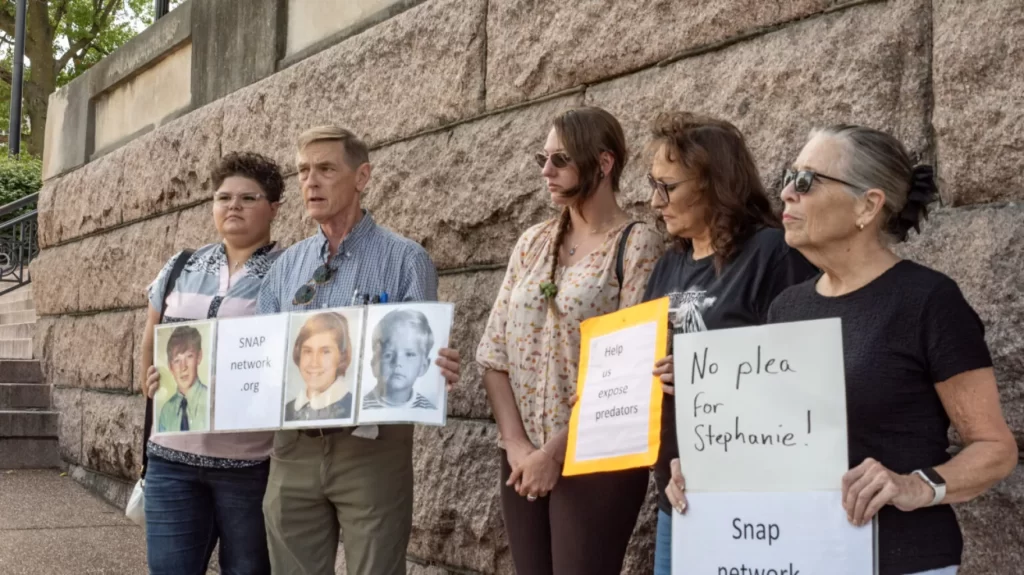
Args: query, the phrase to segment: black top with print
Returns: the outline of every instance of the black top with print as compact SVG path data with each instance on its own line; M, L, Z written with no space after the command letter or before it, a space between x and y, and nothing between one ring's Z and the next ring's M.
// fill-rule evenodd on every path
M817 293L814 280L784 291L770 307L769 323L841 318L848 422L849 467L854 468L870 456L895 473L908 474L917 469L937 466L950 460L948 434L950 421L934 386L964 372L992 366L991 356L985 342L983 325L952 278L905 259L864 287L840 297L826 297ZM880 575L898 575L943 568L961 563L962 538L955 514L949 505L940 505L905 513L892 506L883 507L878 515Z
M655 266L647 286L644 302L670 296L670 329L672 334L765 324L770 304L780 292L813 276L818 272L799 252L788 247L784 240L784 231L773 228L762 228L746 241L735 256L716 273L713 255L695 261L691 249L684 250L675 249L667 251ZM670 461L678 456L674 403L667 395L663 405L661 429L661 447L655 469L655 479L659 491L658 506L663 512L670 513L671 507L664 491L670 477ZM672 339L670 335L669 345L671 353Z

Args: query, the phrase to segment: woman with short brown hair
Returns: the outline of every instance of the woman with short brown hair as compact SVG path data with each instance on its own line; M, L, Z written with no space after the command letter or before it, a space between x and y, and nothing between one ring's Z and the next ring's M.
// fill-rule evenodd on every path
M769 305L781 290L809 278L816 270L797 252L786 245L779 218L773 210L741 131L726 121L684 112L664 114L655 121L649 148L654 152L648 179L652 189L652 207L658 212L675 244L658 262L649 281L644 301L670 297L670 330L675 334L765 324ZM662 413L661 450L655 468L659 511L655 558L655 575L671 574L671 507L664 492L670 476L669 462L678 456L674 402L665 401ZM673 394L672 352L655 366L655 374L661 376L666 393Z
M649 470L643 469L561 478L566 447L567 431L577 380L581 321L639 303L652 266L663 250L659 232L644 224L630 225L630 218L615 200L627 156L625 139L618 121L604 110L589 107L571 110L554 119L543 151L536 156L553 203L562 209L561 215L528 229L518 240L476 356L485 370L484 383L499 429L502 509L516 571L533 575L617 575L647 489Z

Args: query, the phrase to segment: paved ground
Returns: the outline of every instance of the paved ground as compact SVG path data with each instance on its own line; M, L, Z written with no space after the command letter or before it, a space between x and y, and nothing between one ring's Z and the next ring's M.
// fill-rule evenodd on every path
M145 543L143 530L125 518L123 512L95 497L69 477L61 477L58 470L0 471L0 572L4 575L146 575Z

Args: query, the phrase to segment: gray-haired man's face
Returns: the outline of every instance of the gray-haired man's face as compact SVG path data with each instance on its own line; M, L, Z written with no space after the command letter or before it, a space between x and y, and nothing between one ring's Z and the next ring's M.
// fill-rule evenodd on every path
M379 382L384 382L387 388L395 391L408 389L413 386L416 380L427 372L429 365L429 357L424 349L422 336L414 331L410 330L402 330L393 334L383 342L378 353L375 357L374 373Z

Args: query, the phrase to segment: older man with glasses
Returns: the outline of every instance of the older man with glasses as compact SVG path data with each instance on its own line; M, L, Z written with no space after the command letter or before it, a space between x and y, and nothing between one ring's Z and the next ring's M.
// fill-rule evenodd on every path
M283 575L334 572L340 529L349 575L396 575L406 573L405 553L411 531L413 496L412 425L387 425L277 431L264 507L273 573ZM435 301L437 296L437 273L426 251L418 244L379 226L359 203L372 171L366 145L349 131L332 125L307 130L298 140L297 165L304 203L309 216L319 224L319 232L285 251L266 276L257 303L261 314L339 307L376 301ZM437 363L450 386L459 380L460 359L457 350L441 349Z

